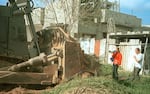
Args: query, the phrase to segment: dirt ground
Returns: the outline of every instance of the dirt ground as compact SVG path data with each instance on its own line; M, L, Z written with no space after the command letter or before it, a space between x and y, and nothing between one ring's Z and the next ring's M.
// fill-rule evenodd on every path
M0 94L41 94L41 92L47 91L51 89L53 87L47 87L49 86L43 87L42 86L37 88L33 87L31 88L30 86L30 88L27 86L22 86L24 87L18 86L14 86L16 85L12 86L14 85L1 85L0 88Z
M122 80L118 81L114 81L111 76L112 67L109 65L102 65L100 69L101 69L101 76L98 76L86 78L85 76L83 77L77 77L67 82L62 83L54 87L50 86L42 87L30 88L29 87L30 86L15 86L11 85L9 86L5 85L1 85L0 88L0 94L149 94L146 92L150 92L150 77L144 76L138 81L131 81L123 78L127 78L129 74L125 72L119 71L120 79ZM80 79L83 78L85 79Z
M10 90L5 91L7 90L0 91L0 94L40 94L40 91L36 90L29 90L24 88L18 87Z

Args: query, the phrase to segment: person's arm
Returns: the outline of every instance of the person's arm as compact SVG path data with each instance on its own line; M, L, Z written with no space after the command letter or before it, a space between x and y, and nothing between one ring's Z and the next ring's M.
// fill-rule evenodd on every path
M114 59L117 54L117 52L113 52L112 55L112 56Z
M134 57L135 60L138 64L142 59L142 55L141 55L137 57L135 55Z
M134 56L134 60L138 63L139 62L136 57L137 56Z

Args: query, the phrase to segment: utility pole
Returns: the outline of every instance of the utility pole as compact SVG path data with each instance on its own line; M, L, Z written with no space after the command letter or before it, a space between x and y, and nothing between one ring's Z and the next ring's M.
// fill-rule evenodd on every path
M105 49L106 47L105 54L105 63L108 63L108 59L109 45L109 36L111 32L116 32L115 22L114 22L113 18L109 18L107 24L107 36L106 41L106 45Z

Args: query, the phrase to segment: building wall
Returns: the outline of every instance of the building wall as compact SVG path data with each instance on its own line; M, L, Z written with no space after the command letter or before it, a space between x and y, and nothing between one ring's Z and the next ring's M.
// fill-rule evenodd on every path
M116 25L120 25L126 27L132 27L130 28L137 27L141 27L141 19L140 19L135 16L122 13L109 10L105 9L102 9L101 12L101 16L102 14L101 18L101 22L103 23L107 23L108 19L111 18L113 19Z

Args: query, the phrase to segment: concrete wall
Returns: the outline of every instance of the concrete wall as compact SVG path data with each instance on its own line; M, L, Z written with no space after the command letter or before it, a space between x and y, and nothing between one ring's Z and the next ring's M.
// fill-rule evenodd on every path
M113 18L113 20L114 20L116 25L119 25L127 27L141 27L141 19L140 19L135 16L126 14L113 11L104 9L102 9L101 12L102 17L101 18L101 22L103 23L107 23L107 22L109 18Z
M80 14L89 14L91 13L90 17L89 15L84 15L81 17L79 17L79 21L78 32L80 36L78 37L83 37L81 36L87 34L96 35L97 40L98 39L102 39L103 38L102 35L103 32L107 32L108 30L108 20L111 18L113 21L112 25L116 26L115 27L115 32L124 32L137 30L134 28L140 28L141 26L141 19L136 17L136 16L126 14L106 9L100 9L100 7L96 7L94 10L94 7L92 12L90 11L85 11L88 13L84 13L84 11L80 11ZM96 12L94 16L92 13ZM98 11L99 10L101 11Z

